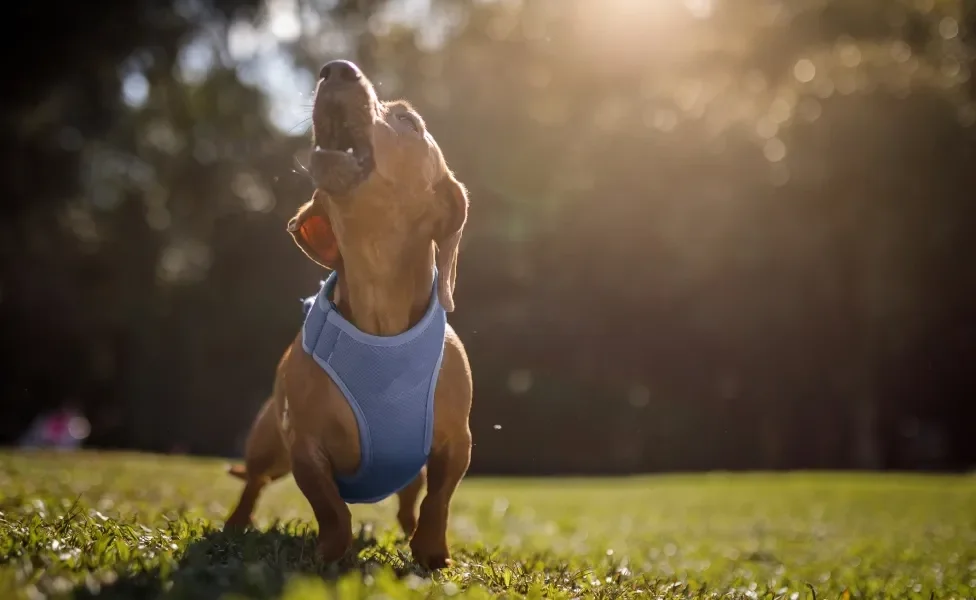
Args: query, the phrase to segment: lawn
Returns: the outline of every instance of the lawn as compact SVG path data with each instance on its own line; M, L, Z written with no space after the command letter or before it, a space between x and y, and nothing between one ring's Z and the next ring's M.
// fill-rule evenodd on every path
M258 531L224 536L220 525L241 484L223 473L223 461L120 454L21 455L0 452L0 599L58 597L155 598L421 598L440 597L625 598L629 597L858 598L864 597L969 598L976 596L976 478L818 474L660 476L623 479L465 480L452 506L451 541L456 565L432 576L414 565L395 527L393 502L355 509L358 554L338 565L322 565L313 556L315 521L291 478L274 485L258 511Z

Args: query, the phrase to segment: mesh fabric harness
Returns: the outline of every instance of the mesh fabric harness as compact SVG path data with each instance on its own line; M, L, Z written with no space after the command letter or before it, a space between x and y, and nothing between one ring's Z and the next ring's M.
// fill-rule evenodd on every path
M433 428L433 396L443 356L447 314L439 302L437 292L437 274L435 270L429 306L419 322L405 333L388 337L375 336L362 332L340 314L330 298L337 281L337 272L331 273L317 295L304 300L306 315L302 331L302 347L328 374L347 400L356 418L360 439L361 462L358 471L352 476L335 478L341 497L346 503L370 503L377 502L401 490L415 478L426 463L430 450Z

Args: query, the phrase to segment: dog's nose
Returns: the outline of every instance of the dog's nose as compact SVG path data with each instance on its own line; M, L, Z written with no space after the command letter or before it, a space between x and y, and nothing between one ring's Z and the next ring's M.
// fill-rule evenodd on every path
M352 62L345 60L335 60L329 62L322 67L320 71L319 76L323 83L342 82L352 82L362 78L362 73L358 67Z

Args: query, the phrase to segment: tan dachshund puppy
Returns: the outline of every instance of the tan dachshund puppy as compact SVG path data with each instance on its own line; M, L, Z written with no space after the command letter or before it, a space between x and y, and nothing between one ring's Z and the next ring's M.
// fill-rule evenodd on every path
M395 416L393 426L375 409L372 424L364 428L361 412L349 398L351 385L339 385L309 348L308 329L312 316L279 361L272 393L254 420L246 443L245 466L232 466L230 473L246 481L239 503L226 521L228 528L249 526L258 496L265 485L290 473L311 505L319 527L317 550L324 561L342 559L353 542L351 515L340 484L345 481L354 483L364 461L364 440L378 448L390 437L403 438L421 462L414 468L395 451L367 450L375 470L390 464L389 472L407 473L407 480L379 493L399 496L398 521L407 537L415 560L424 567L437 570L451 564L446 533L451 498L468 468L472 444L469 421L472 398L472 377L465 349L442 314L453 310L458 248L468 211L467 191L454 177L420 116L405 102L380 102L370 81L349 61L333 61L322 67L313 105L313 149L309 166L317 191L287 225L297 244L310 259L334 272L317 300L329 315L323 321L346 322L337 336L383 346L383 340L415 330L422 321L441 325L432 335L438 360L427 362L429 391L403 393L412 398L429 394L427 419ZM358 389L369 389L373 376L364 376ZM426 482L427 491L417 515L417 501ZM353 502L374 502L381 498L359 498ZM375 434L384 426L389 434Z

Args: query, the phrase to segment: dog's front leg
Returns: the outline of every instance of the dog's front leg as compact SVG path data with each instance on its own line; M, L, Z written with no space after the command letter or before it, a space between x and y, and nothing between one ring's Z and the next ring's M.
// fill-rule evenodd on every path
M414 559L422 566L429 569L439 569L450 565L450 555L447 542L447 528L451 499L459 483L468 469L471 453L471 439L469 433L452 440L442 448L432 451L427 463L427 493L421 504L418 526L410 544Z
M292 470L295 481L310 504L318 523L319 530L317 550L321 559L326 562L334 562L342 558L351 547L353 539L351 521L351 514L347 505L341 498L335 482L332 465L316 439L308 436L296 436L292 451Z

